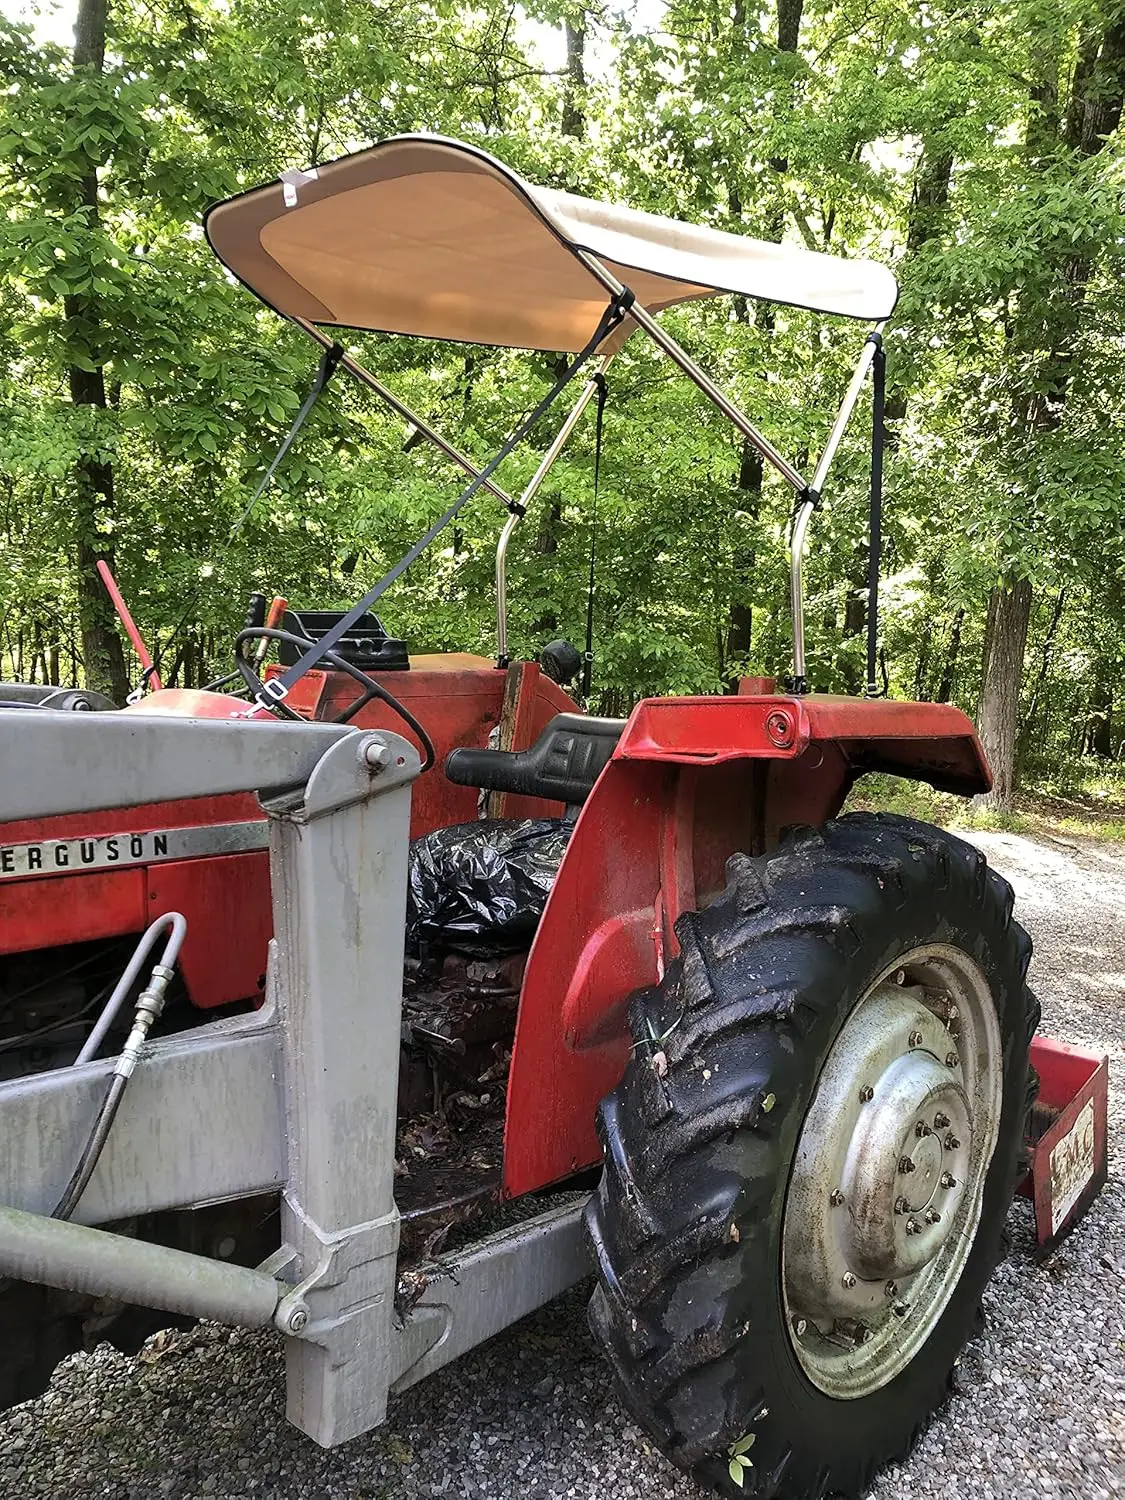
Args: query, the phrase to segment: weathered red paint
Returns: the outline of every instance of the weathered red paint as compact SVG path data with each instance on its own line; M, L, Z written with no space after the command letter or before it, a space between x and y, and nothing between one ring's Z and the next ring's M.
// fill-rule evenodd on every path
M597 1162L600 1152L594 1128L595 1105L619 1080L629 1052L625 1010L631 993L657 981L676 951L672 926L681 912L704 904L722 887L725 862L735 851L758 852L773 846L782 827L795 823L821 824L838 812L855 778L874 769L919 777L968 794L990 786L989 771L970 719L947 705L740 693L731 697L646 700L636 707L612 759L583 808L543 915L525 974L508 1090L504 1184L510 1196L532 1191Z
M1047 1255L1079 1221L1107 1179L1108 1081L1108 1057L1044 1037L1036 1037L1031 1044L1030 1061L1040 1077L1039 1104L1055 1115L1045 1132L1030 1144L1030 1170L1020 1192L1033 1199L1039 1255ZM1073 1157L1077 1149L1082 1165L1081 1190L1069 1205L1055 1197L1065 1189L1059 1174L1065 1175L1065 1162L1058 1158ZM1086 1154L1090 1173L1085 1174Z
M268 858L257 852L86 872L42 871L18 880L0 881L0 955L52 948L66 943L138 934L159 911L177 908L189 919L180 967L192 1002L203 1009L258 995L271 928ZM380 674L380 680L426 724L438 753L436 768L416 784L412 808L411 836L477 817L477 791L448 783L440 769L449 750L459 745L485 746L489 730L499 719L505 674L484 657L456 655L413 658L411 671ZM16 822L0 826L0 845L261 820L265 816L252 794L175 801L132 808ZM178 717L247 718L247 702L227 695L184 689L165 689L120 712ZM555 713L577 709L566 693L533 666L523 676L513 748L526 748ZM356 684L343 674L311 672L299 683L290 701L301 714L327 720L355 699ZM374 701L356 715L356 726L408 732L391 710ZM509 816L542 816L563 811L560 805L513 798Z

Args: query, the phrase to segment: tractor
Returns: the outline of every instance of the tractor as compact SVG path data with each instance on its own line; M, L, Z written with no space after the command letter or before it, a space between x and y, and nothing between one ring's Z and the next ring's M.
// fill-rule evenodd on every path
M869 379L873 395L870 647L876 641L884 327L898 295L890 270L684 223L530 184L475 145L411 134L254 189L211 209L205 233L225 268L323 351L310 402L339 368L363 383L467 475L466 487L397 565L347 612L255 607L235 641L233 678L199 691L155 687L120 709L86 692L0 687L0 726L0 1399L10 1405L42 1390L60 1357L101 1336L133 1349L154 1328L199 1317L276 1330L286 1343L288 1418L322 1446L340 1444L378 1426L393 1396L591 1274L590 1322L631 1412L673 1462L722 1492L796 1499L863 1493L881 1464L903 1455L943 1399L998 1256L1012 1192L1046 1148L1067 1170L1031 1179L1053 1240L1083 1212L1105 1173L1104 1069L1034 1035L1039 1010L1025 980L1032 950L1006 884L966 842L902 816L841 812L855 779L879 770L970 796L991 784L972 722L953 706L812 693L805 665L802 558L839 441ZM728 695L646 698L623 720L586 713L590 654L553 642L537 663L509 659L505 552L514 530L627 338L648 337L793 487L791 679L746 678ZM815 472L806 480L681 347L657 316L665 308L723 294L761 298L871 325ZM557 380L485 466L474 464L336 342L345 328L566 355ZM507 511L497 547L497 655L414 656L381 625L377 600L473 498L486 492ZM493 476L569 388L573 400L527 489L512 499ZM1048 1103L1033 1131L1038 1068Z

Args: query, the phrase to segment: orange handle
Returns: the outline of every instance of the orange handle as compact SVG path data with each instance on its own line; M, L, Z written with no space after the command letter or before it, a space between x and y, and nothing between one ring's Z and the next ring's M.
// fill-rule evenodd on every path
M288 601L284 597L275 596L271 601L265 622L266 628L273 629L280 628L280 624L288 608ZM255 665L260 665L268 651L270 643L268 638L262 637L255 651Z

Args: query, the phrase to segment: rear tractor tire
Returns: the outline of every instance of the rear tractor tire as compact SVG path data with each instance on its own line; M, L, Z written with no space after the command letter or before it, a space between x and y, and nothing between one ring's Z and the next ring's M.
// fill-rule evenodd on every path
M797 830L773 854L732 859L724 895L676 924L682 951L659 986L635 999L629 1016L636 1044L623 1080L598 1111L606 1170L586 1214L599 1272L589 1319L615 1370L626 1404L675 1463L727 1494L805 1500L862 1494L880 1465L905 1455L948 1391L955 1360L978 1324L980 1295L999 1257L1028 1109L1028 1048L1039 1010L1024 981L1032 945L1012 916L1012 891L975 849L929 825L889 815L851 814L818 830Z

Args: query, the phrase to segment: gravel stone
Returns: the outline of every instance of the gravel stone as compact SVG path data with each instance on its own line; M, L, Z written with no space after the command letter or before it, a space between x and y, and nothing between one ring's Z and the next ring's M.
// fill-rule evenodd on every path
M385 1427L332 1453L321 1450L285 1423L281 1336L202 1324L188 1332L162 1336L133 1360L105 1346L66 1361L41 1399L0 1416L0 1496L5 1500L147 1500L207 1496L219 1500L410 1500L431 1496L486 1500L699 1500L700 1489L666 1462L622 1410L584 1322L587 1288L579 1288L392 1402ZM1017 889L1017 912L1036 942L1031 980L1043 1004L1043 1031L1063 1040L1103 1049L1111 1056L1110 1180L1080 1228L1042 1265L1032 1260L1033 1228L1029 1204L1017 1201L1010 1215L1012 1250L986 1293L986 1325L959 1362L955 1392L906 1464L886 1469L871 1492L875 1500L1005 1500L1015 1495L1056 1500L1112 1500L1125 1495L1125 1198L1116 1151L1125 1074L1125 850L1095 842L981 833L972 837Z

